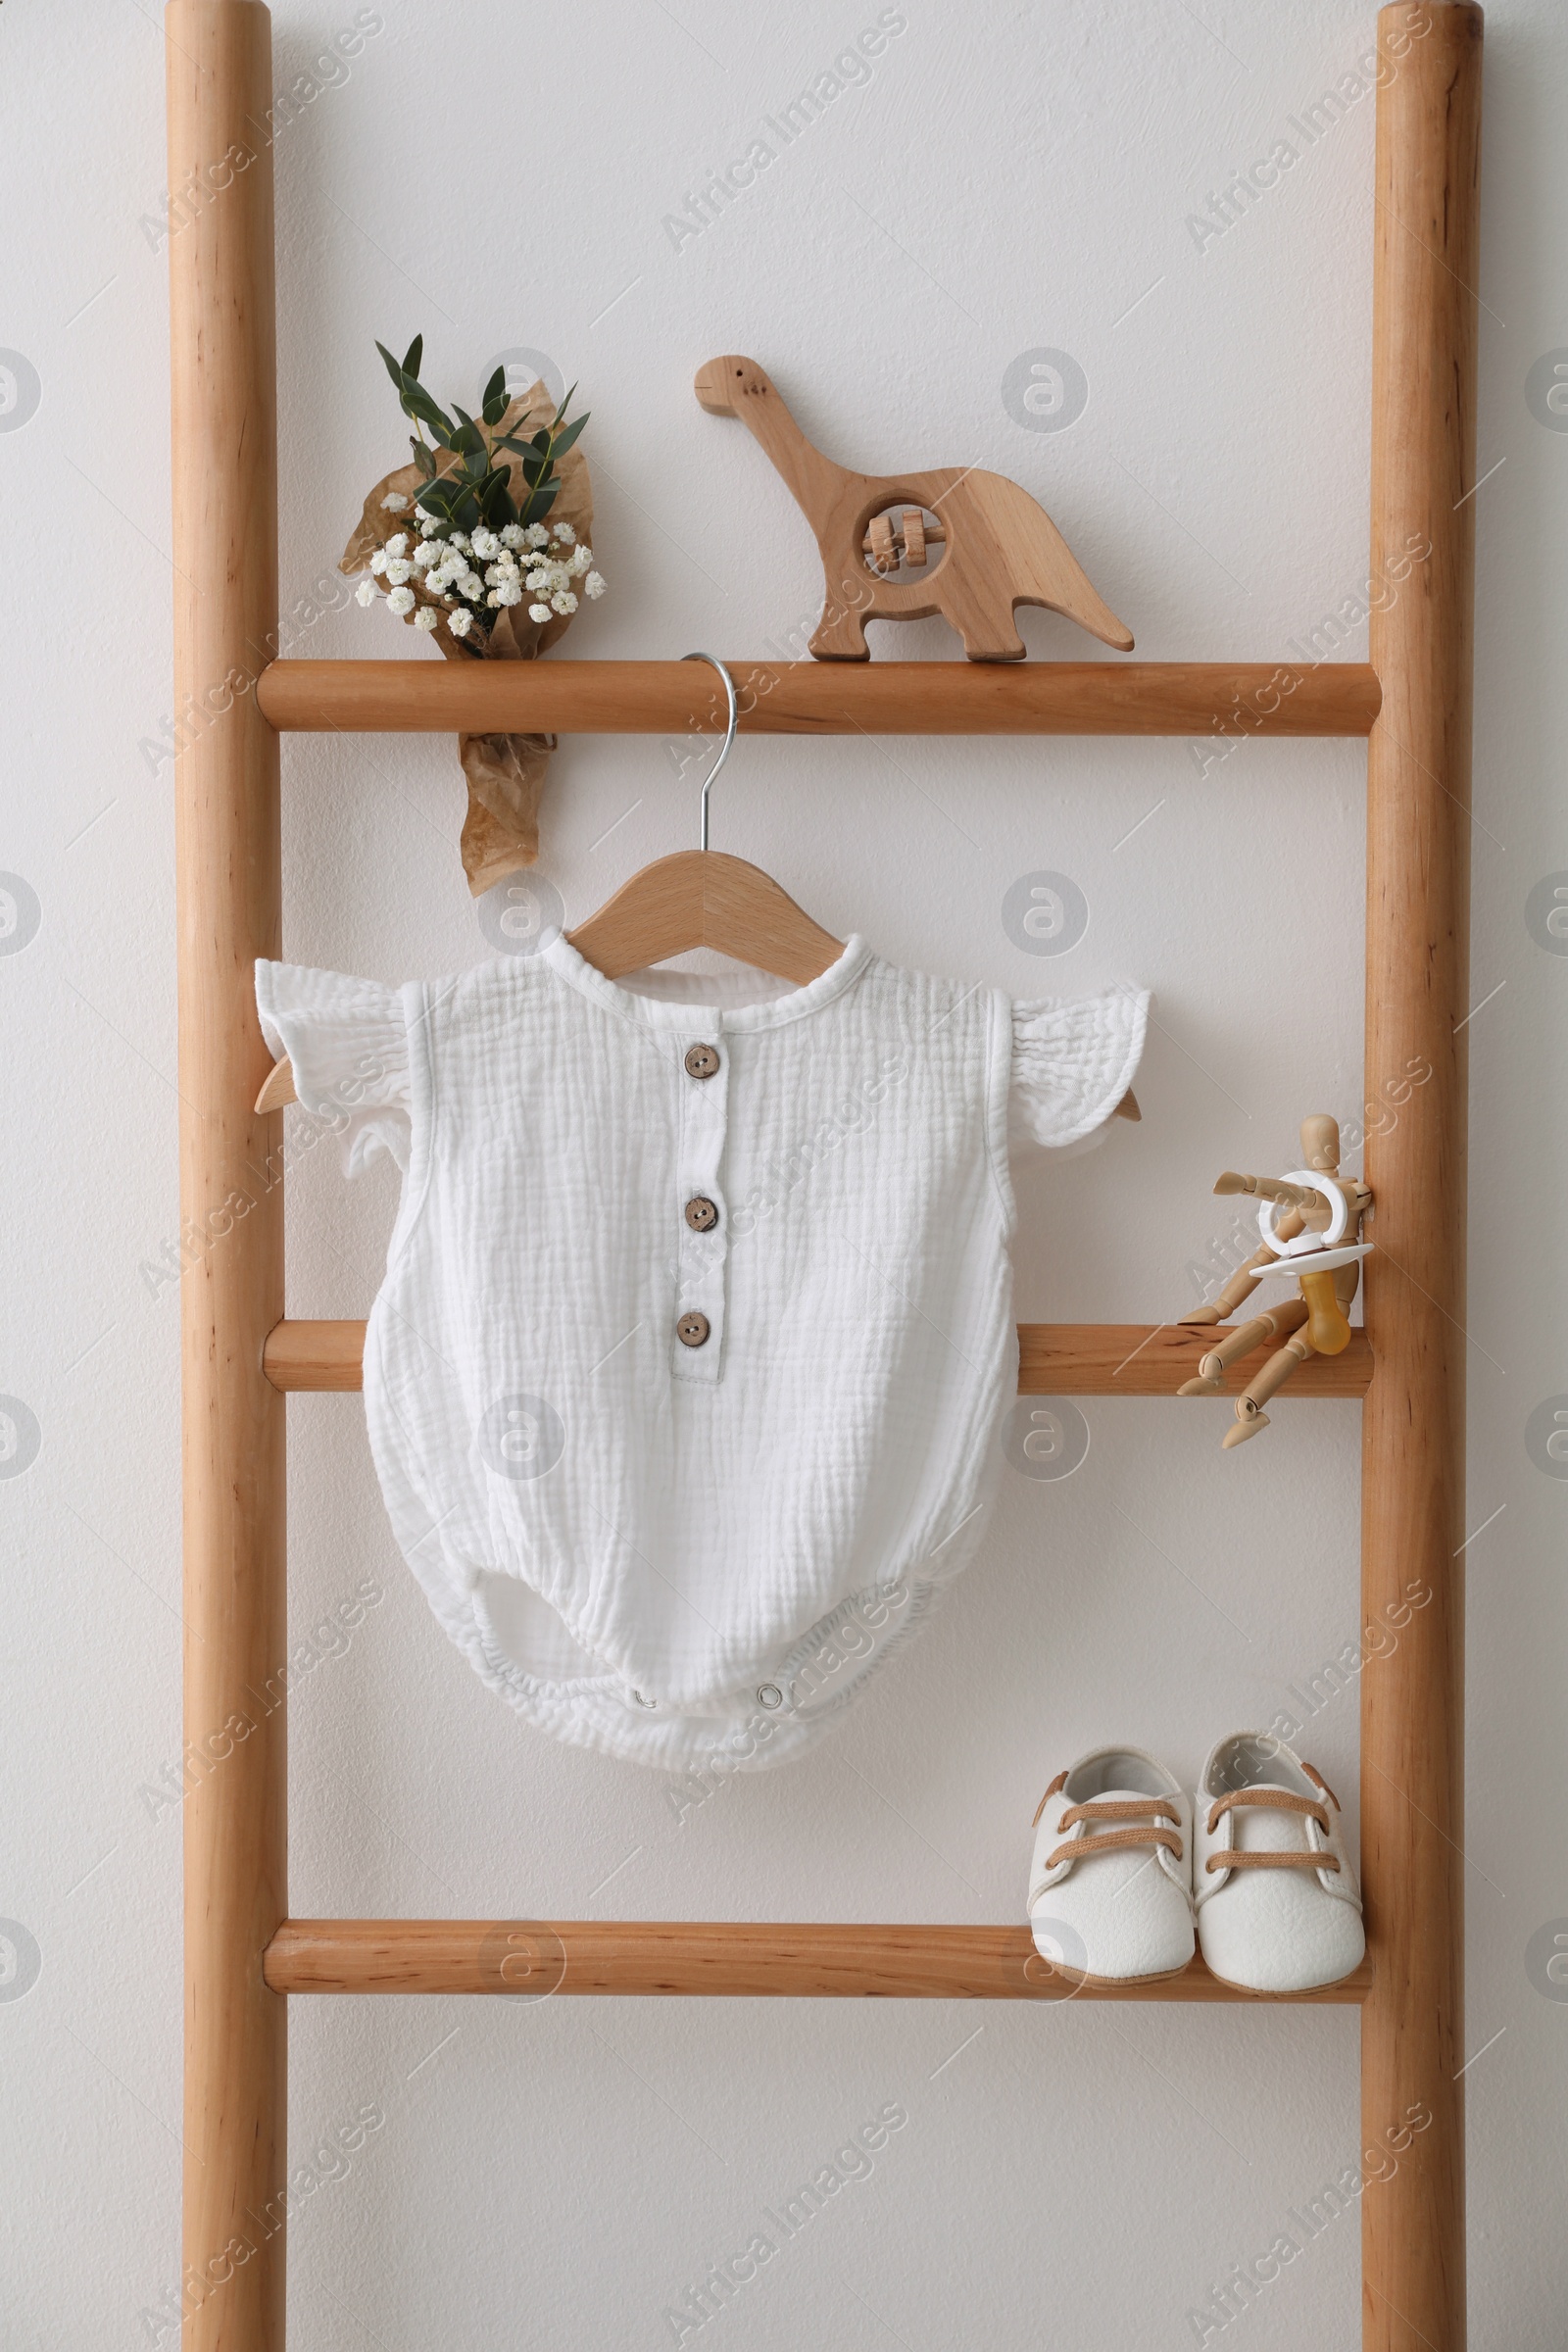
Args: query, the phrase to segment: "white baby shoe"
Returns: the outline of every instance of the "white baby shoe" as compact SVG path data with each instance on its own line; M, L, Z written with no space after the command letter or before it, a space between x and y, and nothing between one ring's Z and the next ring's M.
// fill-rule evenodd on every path
M1155 1981L1177 1975L1192 1961L1195 1945L1191 1881L1192 1818L1189 1800L1173 1776L1146 1751L1125 1747L1106 1747L1089 1752L1052 1782L1035 1816L1036 1839L1030 1883L1029 1913L1036 1948L1064 1975L1090 1984Z
M1320 1775L1270 1734L1239 1733L1220 1740L1210 1752L1196 1798L1193 1862L1199 1943L1212 1975L1241 1989L1278 1994L1329 1985L1357 1968L1365 1949L1358 1886L1344 1846L1339 1802Z

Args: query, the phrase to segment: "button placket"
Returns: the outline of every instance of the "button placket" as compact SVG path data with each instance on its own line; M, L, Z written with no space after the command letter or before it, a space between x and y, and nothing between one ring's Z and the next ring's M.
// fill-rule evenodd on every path
M720 1176L727 1130L731 1041L714 1028L681 1039L675 1076L682 1102L675 1195L668 1211L674 1228L676 1280L670 1356L672 1374L687 1381L713 1384L720 1378L724 1320L727 1220Z

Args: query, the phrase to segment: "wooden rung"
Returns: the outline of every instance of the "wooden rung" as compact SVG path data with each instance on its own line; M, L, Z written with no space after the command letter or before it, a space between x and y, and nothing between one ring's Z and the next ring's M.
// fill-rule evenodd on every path
M816 734L976 735L1089 734L1215 737L1217 749L1253 736L1366 737L1382 700L1376 674L1367 664L895 662L729 662L739 694L742 731ZM721 687L681 662L600 662L564 659L539 662L278 661L263 670L256 687L262 714L279 731L681 733L697 728L722 732Z
M1021 1324L1019 1395L1174 1396L1182 1382L1195 1376L1200 1356L1219 1344L1233 1326L1209 1326L1192 1330L1180 1326ZM361 1388L365 1326L362 1321L289 1319L274 1324L265 1345L264 1370L274 1388L284 1392L355 1391ZM1373 1358L1363 1330L1355 1329L1348 1348L1335 1358L1312 1356L1293 1380L1284 1402L1302 1397L1361 1398L1370 1385ZM1269 1350L1266 1345L1229 1368L1222 1393L1238 1395Z
M1173 1396L1183 1382L1196 1376L1200 1359L1217 1346L1236 1326L1021 1324L1019 1395ZM1303 1397L1358 1399L1367 1394L1374 1362L1364 1330L1354 1327L1349 1347L1337 1357L1312 1356L1293 1378L1285 1401ZM1270 1340L1230 1367L1218 1395L1239 1395L1275 1346Z
M264 1956L265 1981L273 1991L286 1993L579 1994L724 1996L1087 1999L1237 2002L1265 1998L1355 2004L1365 2000L1373 1979L1369 1961L1338 1984L1308 1994L1258 1997L1220 1982L1197 1959L1181 1976L1163 1983L1113 1988L1072 1985L1036 1953L1028 1927L671 1922L370 1920L287 1920L274 1934Z

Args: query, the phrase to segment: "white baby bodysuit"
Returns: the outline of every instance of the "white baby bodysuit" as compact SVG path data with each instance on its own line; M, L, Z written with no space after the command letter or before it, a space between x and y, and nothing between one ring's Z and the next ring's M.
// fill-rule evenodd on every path
M802 1753L916 1624L974 1550L999 1458L998 1422L1016 1392L1007 1131L1067 1147L1101 1128L1132 1081L1150 1002L1142 991L1017 1005L996 991L900 970L857 939L810 984L654 972L612 983L559 936L539 954L400 988L262 960L258 1004L269 1048L290 1058L301 1104L347 1125L349 1172L384 1149L403 1168L403 1196L365 1346L364 1395L371 1449L396 1538L439 1620L481 1676L532 1723L562 1739L669 1770L712 1762L752 1768Z

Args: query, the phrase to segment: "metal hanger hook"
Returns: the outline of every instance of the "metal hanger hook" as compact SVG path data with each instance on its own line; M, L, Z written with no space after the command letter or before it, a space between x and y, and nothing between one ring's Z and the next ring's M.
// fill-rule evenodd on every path
M723 743L713 763L704 780L701 789L701 850L706 853L709 848L710 827L709 814L709 798L711 785L728 758L735 739L738 726L738 702L734 683L725 665L710 654L696 652L681 658L686 661L701 660L714 667L723 681L727 700L727 725Z

